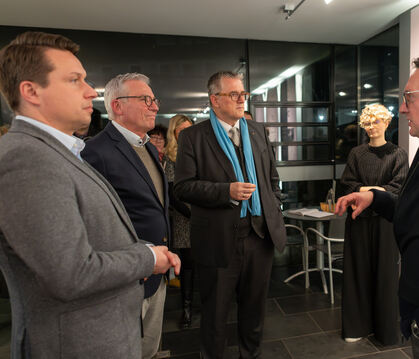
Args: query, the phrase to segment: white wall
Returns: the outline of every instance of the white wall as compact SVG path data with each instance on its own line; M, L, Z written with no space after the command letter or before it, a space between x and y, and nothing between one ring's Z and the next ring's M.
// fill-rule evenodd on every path
M419 57L419 5L401 15L399 19L400 29L399 35L400 37L399 42L400 46L399 51L399 85L400 91L399 102L400 106L402 102L402 93L410 75L414 70L412 66L412 60L417 57ZM409 135L408 123L402 114L399 121L399 145L407 151L409 156L409 163L411 163L419 146L419 138L413 137Z

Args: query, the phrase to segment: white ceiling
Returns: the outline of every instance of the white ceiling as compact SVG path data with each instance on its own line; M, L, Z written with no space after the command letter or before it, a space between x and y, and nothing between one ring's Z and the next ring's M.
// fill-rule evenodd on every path
M15 0L2 2L0 14L0 25L44 27L70 29L98 30L139 33L185 35L289 41L351 44L358 44L380 32L396 21L400 14L419 4L419 0L335 0L327 6L323 0L306 0L290 19L285 20L285 15L279 12L279 8L286 3L297 5L300 0L122 0L113 1L99 0Z

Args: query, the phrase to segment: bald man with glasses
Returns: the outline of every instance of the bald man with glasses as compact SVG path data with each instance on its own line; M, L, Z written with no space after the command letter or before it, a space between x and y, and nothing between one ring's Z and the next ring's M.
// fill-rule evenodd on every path
M192 252L199 274L200 293L202 302L201 321L201 354L204 359L223 358L227 337L227 320L231 302L236 298L238 305L238 342L241 359L260 358L265 306L270 278L274 248L282 250L286 238L280 204L279 178L268 139L263 126L255 122L244 120L244 105L250 94L244 90L241 76L233 72L218 72L208 80L208 92L211 105L210 120L185 129L180 133L175 178L175 194L183 201L191 204L191 236Z
M365 208L369 207L382 216L393 223L395 236L401 255L401 272L399 284L399 298L401 321L401 328L403 335L407 338L411 337L413 354L415 359L419 359L419 331L418 327L419 319L419 227L418 223L419 213L419 149L413 161L406 179L398 196L374 189L367 192L355 192L339 199L336 206L336 213L342 215L350 205L355 207L351 217L355 219ZM409 121L409 132L411 136L419 137L419 57L413 61L416 69L409 79L403 94L403 101L399 111Z

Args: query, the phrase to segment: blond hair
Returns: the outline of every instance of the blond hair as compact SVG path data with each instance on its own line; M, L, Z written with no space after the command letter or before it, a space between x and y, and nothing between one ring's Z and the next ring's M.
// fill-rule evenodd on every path
M359 119L359 123L361 126L363 122L368 121L375 119L379 119L388 124L391 122L393 116L388 109L384 106L380 104L370 104L372 105L367 105L363 110Z
M192 125L193 123L191 119L185 115L178 114L170 119L169 126L167 133L167 143L165 153L171 161L176 162L177 153L178 145L175 133L176 129L184 122L188 122Z

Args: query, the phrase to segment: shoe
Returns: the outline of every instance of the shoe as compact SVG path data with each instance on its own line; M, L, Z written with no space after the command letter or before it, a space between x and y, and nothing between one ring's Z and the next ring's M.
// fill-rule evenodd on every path
M346 341L344 342L351 343L352 343L360 341L362 338L363 340L363 337L359 337L357 338L347 338L343 339Z

